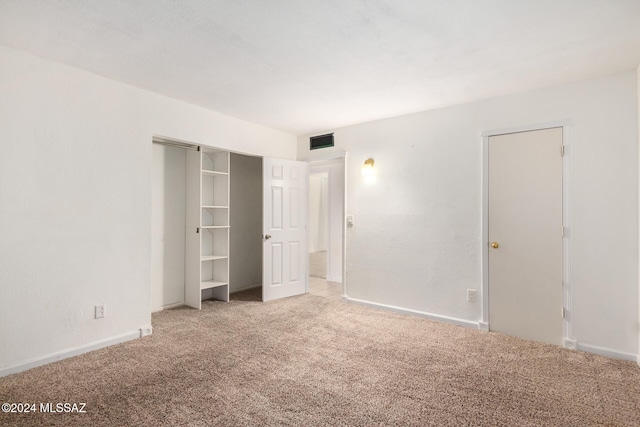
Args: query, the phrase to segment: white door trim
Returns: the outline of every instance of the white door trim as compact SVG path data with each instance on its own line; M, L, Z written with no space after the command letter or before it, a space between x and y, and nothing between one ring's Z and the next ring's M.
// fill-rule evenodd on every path
M482 287L482 313L478 328L489 331L489 273L488 269L489 245L489 237L488 233L489 215L488 196L489 190L488 175L489 171L488 164L488 149L489 137L506 134L562 127L563 131L563 145L564 149L562 179L563 231L563 306L565 315L563 321L563 337L564 347L576 350L577 344L572 335L572 306L571 271L571 190L570 186L571 168L571 157L572 133L570 120L564 120L533 125L486 131L481 133L482 141L482 236L481 243L482 271L481 275Z
M319 164L334 164L341 162L343 177L343 193L341 225L342 233L342 270L341 274L342 282L342 292L343 299L347 297L346 259L346 241L347 227L346 223L347 207L347 153L343 151L330 153L325 156L318 156L305 160L309 162L310 170L315 167L317 168ZM335 163L331 162L333 160L337 161ZM332 179L330 174L329 180ZM308 265L306 270L309 271Z

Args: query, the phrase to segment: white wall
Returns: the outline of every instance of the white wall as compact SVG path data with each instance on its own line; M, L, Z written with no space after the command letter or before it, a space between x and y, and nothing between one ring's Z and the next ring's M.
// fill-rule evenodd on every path
M347 173L347 213L355 214L355 226L347 232L347 293L350 298L446 317L453 321L476 322L481 320L481 302L466 302L466 289L481 289L481 132L562 120L571 120L573 135L571 188L572 220L573 335L583 349L606 352L628 358L635 357L638 347L638 123L635 70L607 77L497 98L334 130L337 150L347 150L349 158ZM360 167L369 156L375 159L375 177L365 181ZM298 158L313 158L315 154L308 151L308 136L298 137Z
M240 155L231 153L230 163L231 191L230 198L230 292L262 284L262 158Z
M186 150L154 143L152 149L153 164L152 168L151 247L151 309L155 310L184 302L185 281L186 195Z
M93 346L134 337L140 328L151 323L151 299L150 280L152 135L156 134L242 152L285 158L295 158L295 136L245 122L5 47L0 47L0 343L0 375ZM107 304L107 318L94 320L94 305Z
M637 94L637 103L638 115L639 137L639 146L640 144L640 66L638 66L637 71L637 88L636 86ZM637 327L638 333L638 344L639 346L637 354L637 362L640 366L640 276L639 278L639 287L638 291L639 299L638 305L639 303L638 323ZM640 190L640 169L639 171L639 192ZM639 204L640 202L640 196L639 198ZM640 211L640 205L639 208ZM640 241L640 235L639 238Z

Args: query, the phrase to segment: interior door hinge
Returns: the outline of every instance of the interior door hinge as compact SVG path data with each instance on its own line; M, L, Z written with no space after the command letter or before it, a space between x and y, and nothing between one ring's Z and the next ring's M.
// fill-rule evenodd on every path
M565 147L563 144L561 147L561 156L564 157L565 155Z
M566 319L567 312L565 307L563 307L562 310L562 318L565 319Z

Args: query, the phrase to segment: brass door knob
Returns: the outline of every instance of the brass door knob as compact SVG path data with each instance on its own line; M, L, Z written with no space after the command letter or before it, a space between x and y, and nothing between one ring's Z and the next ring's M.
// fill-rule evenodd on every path
M492 242L491 245L492 248L497 249L499 246L500 245L496 242Z
M272 236L268 234L267 233L264 237L266 241L267 240L270 239Z

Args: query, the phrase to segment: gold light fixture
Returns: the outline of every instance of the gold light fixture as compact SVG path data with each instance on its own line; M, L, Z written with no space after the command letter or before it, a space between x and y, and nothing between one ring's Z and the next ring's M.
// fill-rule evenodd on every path
M364 163L362 167L362 174L366 176L370 176L373 172L374 160L373 158L368 158Z

